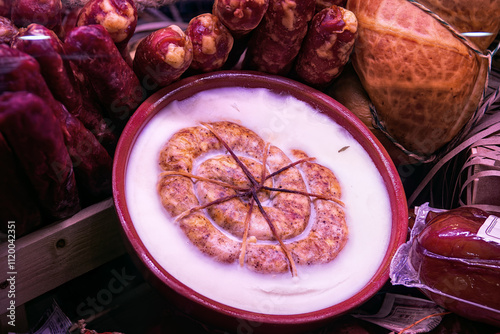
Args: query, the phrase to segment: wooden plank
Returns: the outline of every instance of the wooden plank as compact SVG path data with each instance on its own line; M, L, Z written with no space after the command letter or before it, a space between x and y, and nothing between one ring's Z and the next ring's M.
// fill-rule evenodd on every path
M17 307L40 295L113 259L125 253L125 249L120 230L120 224L114 209L112 198L86 208L67 220L52 224L25 236L15 241L15 261L13 269L8 267L8 242L0 245L0 308L0 313L4 313L13 301ZM12 285L6 280L13 276L15 280ZM14 296L9 296L9 290L14 290Z

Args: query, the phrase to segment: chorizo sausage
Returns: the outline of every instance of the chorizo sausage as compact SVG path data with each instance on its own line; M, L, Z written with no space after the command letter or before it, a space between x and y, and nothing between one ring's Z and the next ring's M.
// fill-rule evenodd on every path
M11 17L12 22L18 27L25 27L32 23L38 23L45 26L50 29L54 29L61 25L63 7L61 0L47 0L43 1L33 0L12 0Z
M5 45L0 45L0 93L7 92L26 91L43 98L58 120L63 133L64 140L72 161L77 181L84 193L88 193L90 197L100 198L110 194L112 158L91 132L59 102L52 95L40 72L39 64L34 58L23 52Z
M6 92L0 96L0 130L14 151L16 157L20 163L36 193L37 198L43 209L50 218L57 219L67 218L79 210L79 197L74 173L70 156L66 148L60 125L52 111L42 98L31 93L19 91L20 92Z
M135 31L138 19L138 13L134 1L130 0L89 0L83 7L79 13L76 24L76 26L99 24L103 26L108 32L121 54L128 63L131 64L131 59L128 50L128 43Z
M308 25L313 16L315 9L315 0L270 0L269 7L262 21L252 34L248 46L244 62L245 68L273 74L286 75L291 69L294 61L300 49L303 40L307 32Z
M314 16L303 45L299 53L295 66L295 70L298 76L307 83L313 85L324 85L328 84L339 75L347 62L353 49L357 34L357 20L354 14L350 11L341 7L333 6L319 12Z
M269 0L215 0L212 11L229 30L234 37L238 38L246 34L247 34L258 26L265 14L269 5Z
M196 71L205 72L214 71L222 68L228 58L234 42L234 38L229 31L214 14L206 13L197 16L190 20L186 30L186 33L191 40L193 48L193 59L189 68Z
M86 91L85 89L75 77L70 64L64 52L63 44L53 31L39 24L31 24L26 28L22 28L12 43L12 47L22 51L34 57L40 65L40 71L47 85L55 98L65 106L71 114L78 118L96 137L108 150L115 146L117 141L116 135L110 129L109 124L105 121L101 111L95 102L88 98L83 99L82 92Z
M102 25L96 24L76 27L67 34L65 41L65 51L70 58L85 75L90 82L99 100L103 105L108 116L120 132L132 114L146 96L137 77L132 69L121 56L110 35Z
M181 28L176 25L170 25L170 26L156 30L143 39L137 47L133 63L133 68L143 85L149 92L165 86L180 78L183 73L189 68L193 59L193 46L190 39Z
M36 198L25 173L23 173L15 158L14 153L0 131L0 159L2 162L0 165L0 230L4 233L8 233L8 221L15 221L15 232L17 237L22 236L38 228L42 223L41 213Z

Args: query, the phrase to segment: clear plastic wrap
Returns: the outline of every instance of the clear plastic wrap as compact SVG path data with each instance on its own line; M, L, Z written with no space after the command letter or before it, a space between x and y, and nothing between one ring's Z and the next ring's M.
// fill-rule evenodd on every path
M391 264L390 278L393 285L402 285L419 289L439 305L450 311L469 319L500 326L500 218L478 209L470 207L463 207L451 210L442 210L431 208L427 203L415 209L415 222L408 242L399 248Z

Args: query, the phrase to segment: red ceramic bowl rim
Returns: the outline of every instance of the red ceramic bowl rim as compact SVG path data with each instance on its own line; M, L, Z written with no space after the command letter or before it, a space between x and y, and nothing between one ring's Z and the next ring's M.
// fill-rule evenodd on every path
M230 316L257 322L279 324L299 324L317 321L341 315L359 306L378 292L388 279L390 263L398 247L407 240L407 204L400 178L392 161L385 149L366 126L353 114L338 102L327 95L311 87L283 77L248 71L221 71L188 77L158 91L141 104L130 119L122 133L115 152L112 178L113 182L113 197L116 211L126 238L136 254L149 271L169 287L181 295L206 307ZM367 285L352 297L340 303L324 309L307 313L288 315L272 315L246 311L227 306L203 296L180 282L159 265L142 243L133 225L127 207L125 196L125 174L131 149L145 124L159 111L169 103L178 99L183 99L208 88L229 87L235 86L253 88L268 88L275 91L289 94L308 103L329 116L346 129L364 148L369 154L382 176L388 190L392 213L392 233L385 256L380 266Z

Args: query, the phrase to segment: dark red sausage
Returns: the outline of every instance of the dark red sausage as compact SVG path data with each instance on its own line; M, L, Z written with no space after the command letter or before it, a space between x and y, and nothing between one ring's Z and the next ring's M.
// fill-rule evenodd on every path
M91 132L75 117L68 112L64 106L53 97L41 74L38 63L34 58L19 50L0 44L0 93L9 92L26 91L43 98L58 120L61 128L66 146L71 158L79 187L97 198L110 195L110 182L112 163L112 158Z
M193 48L193 59L191 63L190 68L196 71L205 72L213 71L221 69L225 63L232 48L234 42L234 38L229 31L214 14L206 13L197 16L190 20L186 30L186 33L191 40Z
M0 133L0 169L0 229L3 233L7 233L9 221L15 221L15 231L16 237L22 236L33 231L42 225L42 218L35 193L28 180L26 175L22 170L11 148L8 144L1 132Z
M267 10L269 5L269 0L215 0L213 7L213 14L217 16L220 20L229 30L234 36L238 38L250 32L258 26Z
M193 47L190 38L176 25L172 25L167 27L154 31L141 41L138 45L134 59L133 66L135 72L138 76L146 89L152 91L165 86L177 80L189 67L193 58Z
M295 67L295 71L300 78L308 84L321 86L331 83L342 71L349 58L354 46L357 35L357 20L354 14L346 9L336 6L332 6L321 11L316 14L313 19L302 47L299 53Z
M454 209L439 213L432 218L415 238L411 246L408 260L417 273L426 294L439 305L461 316L478 321L491 323L497 326L500 324L500 314L496 311L500 309L500 243L493 238L489 240L478 234L479 230L491 214L475 207L459 207ZM488 227L494 232L495 221L498 217L491 216Z
M66 148L60 124L47 104L41 97L27 92L7 92L0 95L0 130L11 147L22 168L28 177L31 184L35 190L37 199L48 216L55 219L67 218L79 210L79 200L76 182L69 153Z
M0 16L4 17L5 18L10 18L11 14L11 9L12 5L11 4L12 0L0 0Z
M249 42L244 63L245 68L273 74L286 75L291 69L308 29L308 25L313 16L315 9L315 0L270 0L269 7L260 25L253 31L252 36Z
M122 129L139 104L145 99L145 94L137 77L132 69L121 56L110 35L102 25L90 25L73 28L67 35L65 41L65 50L68 56L86 76L90 82L101 103L105 107L107 114L119 130Z
M40 65L40 71L53 95L59 102L63 103L69 112L80 120L96 137L108 150L115 146L117 141L116 136L109 127L97 105L87 96L83 97L82 93L86 94L86 89L75 77L70 64L64 52L63 44L52 30L38 24L31 24L26 28L22 28L19 33L13 41L12 46L34 57Z
M347 1L348 0L316 0L316 12L318 12L326 8L328 8L334 5L337 6L343 7L345 8Z
M18 34L19 30L12 22L12 21L5 17L0 16L0 43L10 44L14 37Z
M137 25L138 17L137 9L133 0L90 0L82 8L77 19L76 26L100 24L107 30L124 59L131 65L132 61L128 52L128 43L135 31Z
M18 27L25 27L32 23L37 23L45 26L52 30L61 24L63 5L61 0L46 0L42 1L38 0L12 0L11 17L12 22Z

